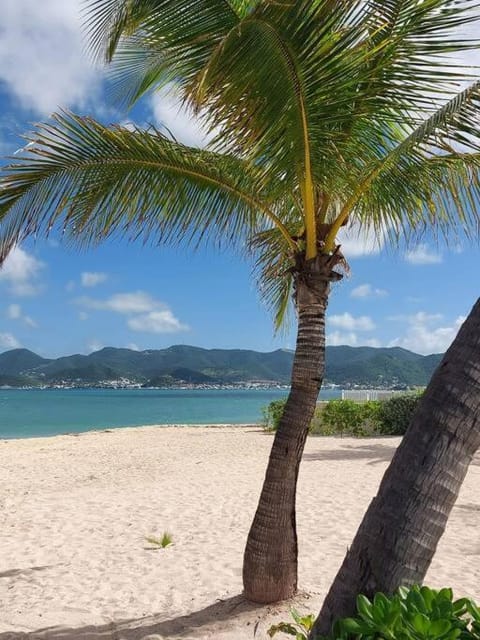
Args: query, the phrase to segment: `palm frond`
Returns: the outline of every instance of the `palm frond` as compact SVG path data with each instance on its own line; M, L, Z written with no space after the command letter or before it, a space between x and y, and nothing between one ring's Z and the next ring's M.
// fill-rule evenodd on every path
M293 269L294 263L292 253L283 236L275 229L269 229L258 233L252 238L248 247L255 257L254 270L261 299L266 305L274 319L275 330L278 331L282 328L287 329L293 308Z
M387 145L378 147L378 152L363 169L363 174L354 174L355 183L350 195L346 200L327 239L327 249L331 250L335 243L335 238L341 225L353 211L360 211L359 205L375 198L383 198L386 214L397 219L397 228L403 228L405 224L415 224L416 229L426 225L445 229L445 225L468 224L476 214L476 207L472 208L472 203L478 203L474 187L478 177L478 154L480 150L480 130L477 124L480 118L480 81L477 81L443 105L419 126L407 134L400 129L395 130L397 135L403 135L395 146L393 136L385 141ZM415 185L408 181L416 198L416 215L412 211L411 200L405 190L407 177L417 174L423 176L425 182ZM452 156L452 150L457 162L442 162L442 156ZM466 173L469 177L468 185L460 190L458 183L464 183ZM421 206L419 193L424 193L426 206ZM435 217L429 213L434 202L437 208ZM434 158L438 159L436 163L428 161ZM404 201L411 204L403 206Z
M117 127L108 128L89 118L83 118L69 114L56 115L53 125L41 125L20 160L4 169L0 182L0 257L4 257L14 243L26 236L34 234L46 235L53 226L61 224L67 236L75 243L95 243L115 233L152 242L200 241L210 238L243 246L247 236L275 224L276 215L269 207L270 195L257 172L239 159L188 147L169 140L156 131L145 132ZM279 220L279 228L286 232Z
M169 81L187 82L201 71L217 43L240 20L235 8L242 14L247 10L246 3L231 3L225 0L139 0L88 0L86 7L86 17L85 24L92 52L107 62L114 62L112 69L114 89L121 103L130 105L151 88L158 87Z

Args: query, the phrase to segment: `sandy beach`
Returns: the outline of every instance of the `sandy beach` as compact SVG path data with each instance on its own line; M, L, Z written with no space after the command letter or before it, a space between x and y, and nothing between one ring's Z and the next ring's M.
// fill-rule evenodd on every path
M46 438L0 441L0 640L12 640L27 636L60 640L88 639L207 638L222 640L264 639L269 625L287 617L292 602L259 608L242 601L241 569L243 549L260 490L272 438L257 427L152 427L123 429ZM397 444L398 439L338 439L313 437L308 440L299 478L298 507L300 593L294 605L302 611L317 611ZM452 586L458 595L469 595L480 599L480 458L475 458L427 578L431 586ZM168 530L174 543L162 550L146 542L146 536L160 536Z

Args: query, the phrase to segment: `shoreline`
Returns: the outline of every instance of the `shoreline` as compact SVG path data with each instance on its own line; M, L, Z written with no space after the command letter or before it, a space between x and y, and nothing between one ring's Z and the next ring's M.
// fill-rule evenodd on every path
M87 436L91 434L97 435L113 433L119 431L157 430L160 429L184 429L188 428L197 429L224 429L228 428L237 429L251 429L263 431L261 423L207 423L209 424L199 423L192 424L186 423L159 423L157 424L143 424L136 426L131 425L125 426L113 426L102 428L93 428L88 430L76 432L67 432L49 435L30 435L23 437L4 437L0 436L0 443L15 442L22 442L26 440L45 440L50 441L55 438L76 437Z
M152 426L84 432L81 437L61 436L4 440L0 447L0 477L4 523L0 531L0 634L9 633L9 640L25 640L25 633L34 633L37 640L66 640L93 635L107 639L139 640L152 635L177 639L253 640L266 638L268 626L288 619L292 604L302 613L317 612L400 438L372 438L364 439L311 437L307 441L298 483L299 594L295 600L262 607L249 606L242 599L242 560L245 541L257 504L272 441L257 425L194 427L187 425L158 428ZM425 582L433 587L452 586L457 597L470 596L480 600L480 569L476 560L480 553L480 503L477 495L480 484L480 455L473 461ZM160 537L168 530L174 543L164 549L153 549L145 542L148 536Z

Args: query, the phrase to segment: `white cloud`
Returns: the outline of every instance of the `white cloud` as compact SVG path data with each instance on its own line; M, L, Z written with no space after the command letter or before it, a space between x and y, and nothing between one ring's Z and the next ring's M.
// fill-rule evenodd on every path
M105 300L101 300L83 296L76 299L76 303L89 308L100 310L107 310L123 314L132 314L149 312L155 310L162 310L167 308L165 304L160 301L156 300L149 294L143 291L132 292L115 294Z
M84 51L80 12L82 4L81 0L2 0L1 7L0 70L0 78L19 101L22 106L43 115L49 114L60 106L83 105L88 94L91 98L100 75L94 68Z
M6 282L12 295L21 296L30 296L38 294L42 289L42 285L38 282L41 271L45 268L45 264L19 247L15 247L8 256L0 270L0 282Z
M465 321L465 316L458 316L449 326L436 326L442 319L442 314L429 314L425 312L420 312L410 316L403 317L403 321L408 325L404 337L399 337L390 342L389 346L399 346L417 353L425 354L438 353L444 352L450 345L453 341L461 325ZM395 317L396 321L402 317Z
M410 250L406 252L405 256L405 260L410 263L416 265L420 265L437 264L441 263L443 259L440 253L436 253L429 248L427 244L420 244L414 249Z
M154 93L150 98L150 102L156 126L165 129L167 134L171 132L176 139L188 145L198 147L202 147L206 146L213 136L207 134L200 119L184 106L175 90L175 85L171 83L163 89Z
M134 331L153 333L172 333L189 330L188 326L183 324L174 316L170 310L165 310L161 311L152 311L148 313L132 317L127 322L128 327Z
M387 236L387 229L382 229L376 232L373 228L361 227L357 221L348 226L341 228L337 237L338 242L341 246L342 252L347 260L358 257L372 255L380 253L384 247Z
M0 348L6 349L8 350L18 348L21 346L19 341L10 333L0 333Z
M142 291L115 294L104 300L95 299L85 296L75 299L76 303L91 309L110 311L129 316L127 326L134 331L141 331L151 333L170 333L189 330L189 327L178 320L166 304L154 298L146 292Z
M95 339L92 339L87 345L87 349L89 352L93 352L101 350L105 345L99 341Z
M139 346L135 343L131 342L126 345L126 348L135 351L139 351L141 350Z
M389 293L386 290L372 287L372 285L367 283L367 284L360 285L355 288L351 291L350 296L356 298L361 298L384 297Z
M11 319L20 319L22 314L20 305L16 304L12 304L8 306L7 311L7 316Z
M89 316L86 312L82 311L80 311L78 315L79 319L82 321L83 321L87 320Z
M104 282L108 279L108 274L101 272L81 272L81 283L83 287L94 287Z
M375 324L369 316L365 316L353 317L350 313L346 312L340 315L333 315L328 319L329 325L349 331L369 331L375 329Z
M21 306L17 304L10 304L7 308L7 317L13 320L17 320L22 321L27 325L33 328L37 327L37 323L29 316L23 314Z
M352 331L344 333L337 331L327 333L327 344L331 346L341 346L345 345L350 346L363 346L380 347L380 342L376 339L372 338L368 339L362 338L360 340L356 333Z

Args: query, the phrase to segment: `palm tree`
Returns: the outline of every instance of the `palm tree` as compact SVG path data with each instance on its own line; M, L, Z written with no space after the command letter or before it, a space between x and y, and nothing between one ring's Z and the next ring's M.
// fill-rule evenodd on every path
M103 125L91 119L63 113L38 128L22 156L5 169L0 186L0 258L27 236L47 234L60 225L66 238L76 244L96 243L113 234L159 243L212 240L253 252L258 269L261 293L274 310L277 324L281 323L292 297L298 318L297 342L289 397L274 440L259 503L247 541L243 574L246 597L258 602L270 602L291 596L297 589L296 483L305 440L324 373L325 315L332 282L341 278L345 264L337 238L341 226L355 222L395 237L432 229L444 234L475 229L479 196L480 136L476 123L480 110L480 83L474 83L454 96L466 74L447 55L475 46L457 36L457 29L474 21L474 16L451 0L89 0L86 18L93 50L111 63L114 85L125 102L133 103L145 93L173 82L180 96L204 118L213 139L207 150L187 147L153 129L145 131Z
M332 585L311 634L311 638L324 637L330 633L332 621L354 613L356 597L361 593L371 597L377 592L393 593L400 585L422 584L473 456L480 446L480 357L480 298L476 303L436 371L413 417L407 432L382 480L378 493L369 506L354 540Z

